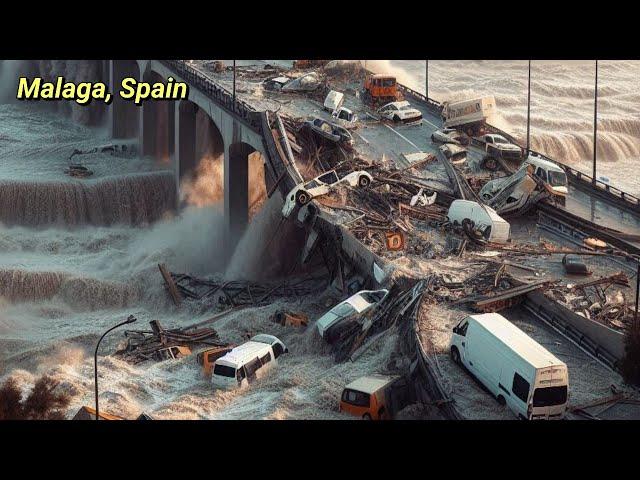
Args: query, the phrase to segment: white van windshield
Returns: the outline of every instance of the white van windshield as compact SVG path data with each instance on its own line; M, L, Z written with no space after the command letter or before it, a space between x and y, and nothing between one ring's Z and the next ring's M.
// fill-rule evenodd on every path
M222 376L226 377L235 378L236 376L236 370L232 367L226 365L216 364L214 368L214 375Z
M567 400L567 385L562 386L548 387L535 389L533 397L533 407L542 407L560 405L565 404Z

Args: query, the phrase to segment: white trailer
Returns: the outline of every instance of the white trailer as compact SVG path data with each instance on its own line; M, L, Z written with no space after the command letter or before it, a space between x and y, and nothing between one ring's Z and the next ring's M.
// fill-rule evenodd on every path
M468 100L453 102L443 102L442 116L443 122L445 128L456 127L471 136L483 133L483 128L488 118L492 116L496 111L496 106L494 96L486 96Z
M566 414L568 399L568 370L565 364L509 321L497 312L467 316L454 328L450 347L451 357L457 363L462 365L486 387L497 399L500 404L505 405L520 419L561 419Z

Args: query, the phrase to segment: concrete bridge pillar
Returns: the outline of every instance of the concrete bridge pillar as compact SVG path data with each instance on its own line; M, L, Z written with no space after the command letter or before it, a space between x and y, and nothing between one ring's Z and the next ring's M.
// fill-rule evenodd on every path
M134 138L138 135L139 121L138 116L139 112L137 107L132 103L121 98L117 93L120 89L121 83L124 78L131 77L138 79L140 78L140 74L138 66L135 60L130 61L118 60L111 60L109 71L109 86L112 93L112 101L108 116L110 134L112 138L123 139Z
M248 224L248 186L249 156L254 150L251 146L245 143L233 143L225 148L224 167L224 194L225 252L229 260Z
M196 163L196 114L198 107L193 103L189 101L181 101L174 109L173 120L174 138L173 150L174 152L174 167L176 183L176 191L179 192L180 179L183 173L195 167Z

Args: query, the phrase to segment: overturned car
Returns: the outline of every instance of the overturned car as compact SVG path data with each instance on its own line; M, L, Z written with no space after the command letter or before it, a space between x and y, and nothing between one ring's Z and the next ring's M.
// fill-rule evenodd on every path
M312 198L327 194L333 189L343 184L347 184L353 187L367 188L374 178L366 171L355 171L348 174L340 179L334 169L313 179L308 182L299 184L290 191L287 196L282 211L283 217L288 217L294 209L296 205L301 206L309 202Z

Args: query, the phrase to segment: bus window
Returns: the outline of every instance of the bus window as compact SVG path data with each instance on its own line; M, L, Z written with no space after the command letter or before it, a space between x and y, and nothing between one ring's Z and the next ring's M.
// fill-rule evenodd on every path
M271 360L271 354L269 351L267 354L260 358L262 365L264 365L270 362Z
M283 348L281 344L279 343L275 343L272 347L274 353L274 357L277 359L283 352Z
M225 365L216 364L214 368L214 375L217 375L227 377L232 377L236 376L236 372L234 368L229 366Z

